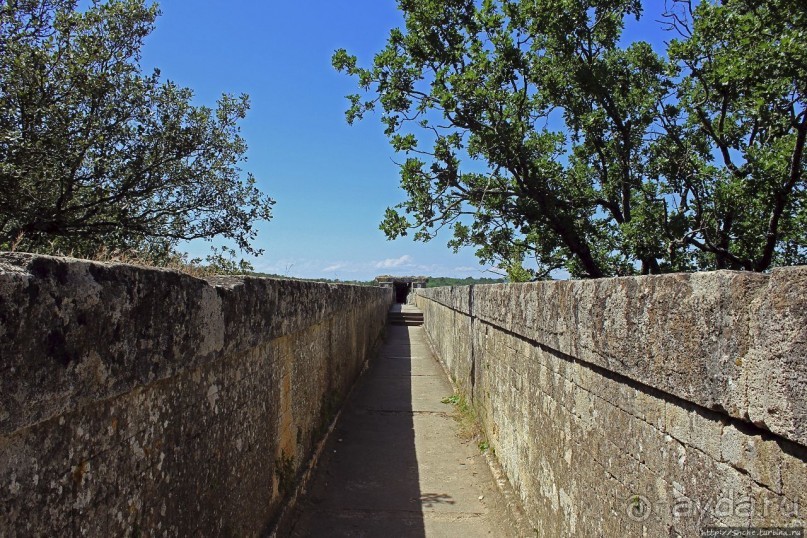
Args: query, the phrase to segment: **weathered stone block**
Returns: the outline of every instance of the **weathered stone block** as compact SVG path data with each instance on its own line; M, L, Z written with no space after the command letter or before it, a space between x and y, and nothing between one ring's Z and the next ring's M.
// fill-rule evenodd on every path
M711 273L508 285L474 286L469 293L474 322L464 323L459 296L432 290L419 290L418 302L426 312L426 329L438 350L458 345L446 341L458 336L438 322L450 309L455 324L471 328L470 341L483 343L474 353L485 363L485 376L478 379L473 391L486 394L485 428L500 440L496 452L539 532L550 535L616 535L630 529L650 535L696 535L704 524L749 524L751 513L719 510L729 502L764 494L793 500L807 491L807 361L807 268L787 268L765 275L723 271ZM625 500L639 495L659 503L644 521L635 522L626 511ZM765 522L786 525L793 518L771 514ZM464 360L470 367L474 352Z
M382 332L391 295L389 290L243 277L202 280L171 271L32 255L0 253L0 518L3 536L54 535L120 535L143 532L171 535L255 535L267 531L295 477L310 456L330 409L350 388Z

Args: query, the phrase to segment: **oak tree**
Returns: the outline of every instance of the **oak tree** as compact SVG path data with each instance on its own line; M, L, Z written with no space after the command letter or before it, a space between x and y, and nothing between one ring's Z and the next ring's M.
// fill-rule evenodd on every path
M388 210L381 227L391 239L414 231L417 240L431 240L441 228L452 228L451 247L475 246L481 262L497 263L515 279L547 277L559 268L582 277L726 268L762 271L772 266L807 262L807 216L805 212L804 145L807 132L807 4L785 0L703 0L696 6L685 0L670 1L659 29L671 32L665 51L658 52L645 41L623 42L625 20L643 17L641 0L398 0L406 26L392 30L386 45L366 68L343 49L333 54L334 67L356 77L363 94L352 95L347 117L351 123L377 107L394 149L407 155L399 170L406 201Z
M215 109L191 104L193 91L161 79L159 71L143 74L139 61L144 39L153 30L159 8L142 0L95 0L81 10L75 0L6 0L0 4L0 248L14 244L20 249L90 254L99 249L135 249L159 257L171 251L179 241L218 236L231 240L245 252L254 253L255 221L270 218L271 199L257 190L254 178L240 169L247 148L237 125L249 108L247 96L222 95Z

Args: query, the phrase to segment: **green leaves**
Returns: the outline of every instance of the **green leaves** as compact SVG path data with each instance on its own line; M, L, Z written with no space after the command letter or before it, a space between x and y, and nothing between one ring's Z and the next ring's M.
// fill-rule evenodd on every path
M406 236L409 228L409 224L405 218L392 208L387 208L385 212L385 216L379 228L390 238L394 238Z
M254 254L255 222L270 218L273 201L256 189L254 179L239 168L247 148L237 125L249 108L248 96L223 95L214 109L191 105L193 91L159 79L159 71L144 76L137 63L144 38L153 30L158 8L141 0L115 0L93 3L82 12L69 0L30 0L5 3L0 9L0 187L0 243L20 239L19 249L91 254L102 248L167 253L181 240L219 236L230 239L241 249Z
M807 129L805 110L807 86L803 82L807 56L802 46L798 51L789 45L807 29L807 7L787 1L759 2L737 0L723 4L702 2L692 15L692 32L688 39L672 42L670 56L684 67L678 94L682 110L682 127L670 131L666 141L679 144L682 135L702 141L701 149L693 164L685 164L702 178L695 184L689 177L682 180L697 196L692 216L700 232L689 241L696 241L701 249L714 255L716 267L766 270L785 246L783 230L792 228L803 205L804 189L804 140ZM788 259L805 259L805 240L802 232L798 239L790 239Z
M429 240L443 227L453 230L450 247L475 246L481 262L496 262L514 278L545 277L560 267L577 277L722 268L764 270L774 263L807 258L804 222L804 141L807 131L804 74L807 70L807 49L800 45L807 34L807 7L785 0L761 3L752 0L702 1L693 13L684 0L671 3L667 25L683 37L670 43L667 59L655 53L647 42L619 45L625 17L641 17L640 0L537 0L529 2L510 0L400 1L406 28L393 30L386 48L364 69L343 50L334 55L334 65L355 77L371 98L364 107L354 95L348 117L355 119L375 103L382 103L382 120L395 151L419 153L426 160L406 161L401 169L401 183L409 200L387 212L383 229L394 238L413 228L418 239Z

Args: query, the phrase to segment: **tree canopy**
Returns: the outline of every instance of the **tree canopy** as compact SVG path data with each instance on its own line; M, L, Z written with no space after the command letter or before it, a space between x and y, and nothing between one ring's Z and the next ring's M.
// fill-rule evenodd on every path
M239 132L238 121L244 118L249 106L247 96L222 95L215 109L190 104L194 93L169 81L161 81L159 70L144 75L138 63L144 39L153 29L159 8L142 0L93 0L85 10L78 9L76 0L7 0L0 4L0 246L42 251L66 251L88 256L100 248L144 250L158 257L170 252L180 240L219 237L229 239L245 252L258 253L252 244L256 235L254 222L270 218L271 199L257 190L254 178L240 169L247 147Z
M393 148L407 155L399 170L406 201L388 210L381 227L391 239L414 231L417 240L431 240L441 228L452 228L451 247L475 246L481 262L499 264L514 279L543 278L560 268L581 277L729 268L755 271L807 261L807 213L805 209L804 149L807 125L807 4L790 0L671 0L659 29L670 31L665 51L658 52L646 41L624 42L622 34L627 17L642 17L641 0L398 0L406 27L391 30L386 46L366 68L344 49L333 54L334 67L356 77L363 94L350 95L349 123L378 107Z

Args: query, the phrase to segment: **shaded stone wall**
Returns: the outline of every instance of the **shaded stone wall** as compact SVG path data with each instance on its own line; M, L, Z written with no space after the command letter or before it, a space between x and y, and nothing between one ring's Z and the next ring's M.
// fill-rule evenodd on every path
M139 535L256 535L269 530L299 474L381 336L391 296L387 289L241 277L198 279L170 271L20 254L0 254L0 536Z
M494 453L522 500L539 536L648 536L697 536L702 525L803 524L807 511L807 268L786 268L764 275L723 271L699 274L428 289L418 291L418 306L424 311L426 332L447 370L478 412Z

